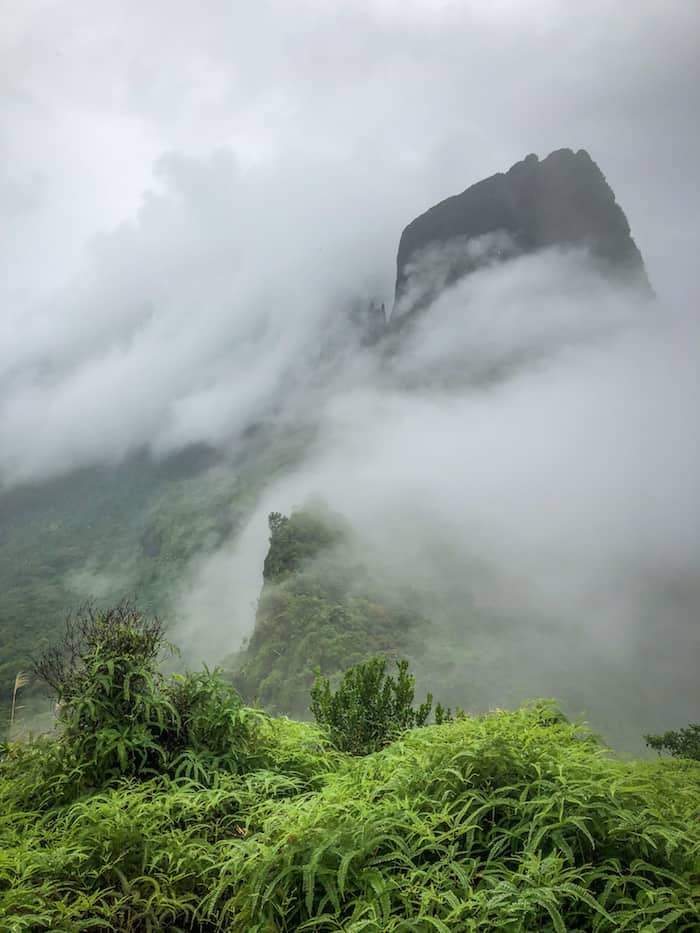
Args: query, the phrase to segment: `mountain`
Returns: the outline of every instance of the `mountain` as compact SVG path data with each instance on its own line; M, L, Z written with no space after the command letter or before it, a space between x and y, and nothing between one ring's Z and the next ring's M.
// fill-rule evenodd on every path
M301 717L308 716L309 693L316 668L331 676L376 654L393 656L426 654L430 633L428 621L416 611L416 595L395 590L373 568L343 517L317 503L285 516L273 512L269 517L270 543L263 567L263 583L250 640L242 651L228 659L234 686L247 701L260 703L267 709Z
M578 246L588 248L606 274L638 284L642 292L652 294L640 251L633 240L627 219L603 173L586 151L564 148L553 152L541 161L532 153L503 173L498 173L435 205L408 224L401 236L398 250L394 313L401 315L427 305L442 289L485 263L554 246Z
M304 463L317 441L318 416L328 395L372 381L372 373L381 370L380 390L393 391L401 378L402 339L382 340L393 331L381 303L347 302L306 355L298 355L266 418L258 418L223 453L197 447L157 463L143 452L113 467L88 467L69 476L0 493L0 583L5 597L0 611L0 689L8 696L16 674L60 627L64 614L91 596L104 605L128 596L173 621L188 569L240 534L269 487ZM332 675L369 654L409 655L423 683L439 678L448 703L464 703L464 682L470 682L469 697L480 708L520 701L540 679L565 699L571 682L581 683L592 675L573 667L575 634L559 642L562 659L553 666L554 650L540 650L550 637L537 618L523 623L524 610L489 612L475 603L473 581L484 578L484 568L453 568L448 592L397 589L373 563L379 555L367 555L338 516L298 509L272 520L270 550L262 574L263 583L248 644L227 662L236 685L244 696L278 710L303 716L315 665ZM540 162L534 155L428 210L405 228L399 245L396 299L399 315L425 305L442 288L482 264L551 246L586 245L610 275L631 280L650 294L645 268L625 217L603 175L586 152L561 149ZM601 661L596 670L605 683L615 682L614 674ZM415 386L420 393L431 376L421 369ZM383 366L390 355L400 364L395 368ZM418 279L431 287L417 296ZM452 567L448 546L441 562ZM455 354L463 354L465 344L455 341ZM519 668L538 675L528 682Z

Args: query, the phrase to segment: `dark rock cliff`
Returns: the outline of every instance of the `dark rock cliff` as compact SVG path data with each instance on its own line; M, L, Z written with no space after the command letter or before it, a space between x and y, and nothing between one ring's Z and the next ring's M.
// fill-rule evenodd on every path
M541 161L533 153L504 173L499 173L434 206L411 222L402 233L398 251L395 308L400 314L427 304L440 290L487 261L497 260L558 244L586 246L612 276L636 281L645 292L652 293L640 252L631 236L629 224L601 170L585 150L559 149ZM425 279L417 291L413 289L416 277ZM436 259L441 266L439 276L431 275L435 270Z

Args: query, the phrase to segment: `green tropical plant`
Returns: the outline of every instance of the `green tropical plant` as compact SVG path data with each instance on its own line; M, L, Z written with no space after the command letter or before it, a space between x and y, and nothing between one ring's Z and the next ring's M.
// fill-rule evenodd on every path
M88 604L68 619L62 641L48 650L35 662L34 671L53 691L61 734L57 749L62 756L60 767L72 775L74 783L64 789L69 795L104 786L126 777L145 779L163 774L193 778L205 783L217 770L235 772L244 768L251 751L252 738L260 714L242 708L239 695L216 671L174 676L167 681L158 670L159 661L169 649L160 620L143 613L126 603L104 611Z
M318 672L311 693L311 710L317 723L327 728L336 747L353 755L365 755L383 748L403 732L426 723L432 708L432 695L428 694L426 700L416 709L413 705L415 689L414 676L408 672L408 660L397 661L397 677L386 674L386 658L374 657L366 662L356 665L345 673L337 689L333 692L329 679ZM446 714L440 706L440 720Z
M165 745L160 738L179 729L179 715L166 690L157 664L167 648L160 619L145 615L127 603L104 611L88 604L67 619L64 635L60 642L45 651L34 664L34 673L53 691L64 746L82 767L82 778L92 787L121 776L157 773L165 763Z

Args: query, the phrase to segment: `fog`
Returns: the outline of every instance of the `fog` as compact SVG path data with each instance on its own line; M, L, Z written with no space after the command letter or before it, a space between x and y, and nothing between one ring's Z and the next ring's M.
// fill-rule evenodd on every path
M376 567L391 585L409 586L448 602L447 612L463 626L465 647L484 618L507 619L517 627L511 644L499 647L504 678L520 663L533 669L517 672L531 696L558 692L610 733L610 696L621 694L612 732L624 745L638 721L660 727L668 718L691 719L697 704L696 668L699 649L697 563L700 552L700 425L694 414L700 386L696 363L697 323L598 277L586 254L554 250L480 270L447 291L425 312L389 376L383 359L378 366L338 375L319 412L321 431L298 470L270 488L240 537L193 569L182 592L179 639L198 660L216 661L250 633L267 542L267 512L299 507L315 495L349 519L355 531L359 558ZM483 699L484 686L464 684L460 700ZM601 698L600 664L618 681L606 684ZM535 665L521 655L525 641L537 657Z
M246 428L274 409L286 424L300 417L318 424L316 439L295 471L269 487L242 534L189 567L178 602L183 642L207 644L206 661L216 661L250 631L267 539L266 515L319 495L347 518L388 575L438 590L467 566L487 565L476 599L491 611L534 617L581 633L584 657L616 658L637 675L649 727L696 717L697 585L693 577L700 554L700 450L697 402L699 202L697 180L700 11L693 0L664 5L648 0L630 10L611 0L579 5L549 0L493 3L363 0L342 4L268 2L251 5L112 2L106 5L28 0L3 18L0 198L0 488L60 475L80 466L118 462L145 447L157 458L201 442L235 454ZM352 301L391 301L400 230L423 209L535 151L541 156L561 146L587 149L601 166L627 215L659 300L653 306L599 278L585 254L554 251L482 270L442 294L403 336L401 354L357 352L342 323ZM415 287L427 290L450 256L443 252L416 266ZM540 670L531 687L551 692Z
M628 215L658 294L693 313L698 294L697 99L700 14L693 0L675 2L672 15L652 0L635 5L634 15L611 0L599 0L582 8L552 0L487 4L360 0L337 7L308 0L295 5L273 2L231 8L228 3L182 4L174 16L168 4L117 0L97 10L93 4L28 0L3 18L0 209L3 267L0 279L0 475L4 484L59 472L81 463L118 459L145 442L158 451L201 439L216 441L246 422L274 389L282 369L310 337L309 326L347 291L391 300L394 254L402 227L424 208L534 151L542 155L563 145L586 148L599 161Z
M316 335L321 321L341 298L365 291L374 268L370 258L383 231L354 242L361 220L372 211L359 208L348 231L339 230L334 241L325 244L306 231L332 222L333 203L309 205L302 178L311 165L288 166L284 176L264 167L241 174L231 153L219 152L202 163L170 155L156 166L161 188L147 196L135 220L91 242L83 276L70 285L51 308L43 306L3 343L1 379L4 390L0 419L0 467L6 482L44 476L85 463L115 461L146 443L157 453L172 451L193 442L224 442L249 423L273 396L284 373ZM331 191L337 170L332 170L328 186Z

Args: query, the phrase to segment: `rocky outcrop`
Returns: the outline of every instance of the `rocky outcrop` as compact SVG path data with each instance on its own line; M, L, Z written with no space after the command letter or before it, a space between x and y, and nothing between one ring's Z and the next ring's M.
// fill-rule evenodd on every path
M504 173L499 173L434 206L411 222L402 233L398 253L394 311L404 313L425 305L443 288L484 263L538 250L553 245L571 245L587 247L606 272L616 277L635 281L648 294L651 290L640 252L631 236L629 224L601 170L585 150L559 149L541 161L533 153Z

